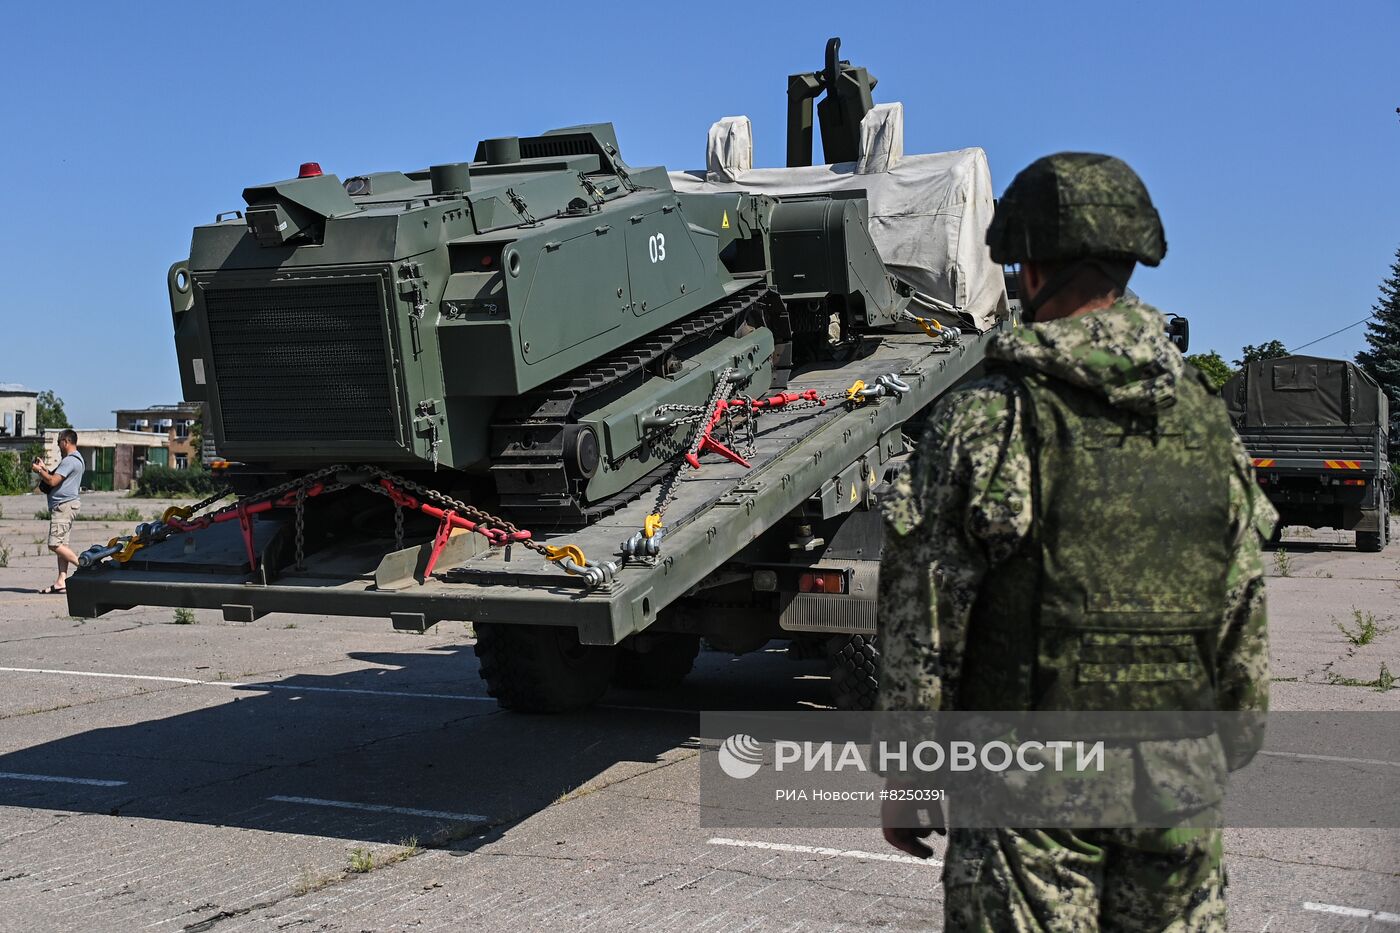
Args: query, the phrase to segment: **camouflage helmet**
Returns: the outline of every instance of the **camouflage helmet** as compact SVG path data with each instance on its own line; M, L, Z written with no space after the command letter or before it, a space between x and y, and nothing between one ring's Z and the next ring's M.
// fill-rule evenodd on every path
M1102 154L1065 152L1040 158L1019 173L1000 199L985 239L997 263L1050 262L1090 258L1135 260L1149 266L1158 266L1167 248L1160 218L1140 177L1122 160Z

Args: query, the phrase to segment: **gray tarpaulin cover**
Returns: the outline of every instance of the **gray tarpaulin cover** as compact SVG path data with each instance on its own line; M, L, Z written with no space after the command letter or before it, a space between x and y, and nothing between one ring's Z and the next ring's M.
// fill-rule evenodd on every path
M1006 295L1001 267L992 261L983 239L993 213L993 191L985 153L979 148L924 155L903 155L902 106L884 103L868 113L862 123L862 155L857 162L794 168L753 168L752 133L748 117L726 117L709 130L705 172L670 173L676 191L690 193L742 190L771 196L865 189L869 205L872 239L891 272L914 288L927 306L945 312L954 309L984 331L1006 312Z
M1387 421L1387 402L1377 383L1357 365L1346 361L1300 355L1294 355L1249 364L1245 371L1232 378L1221 390L1232 417L1241 418L1247 427L1292 426L1326 427L1384 425Z

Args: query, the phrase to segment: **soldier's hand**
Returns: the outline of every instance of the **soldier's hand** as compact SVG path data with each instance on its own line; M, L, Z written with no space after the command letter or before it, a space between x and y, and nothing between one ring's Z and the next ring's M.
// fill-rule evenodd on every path
M892 846L912 856L924 859L932 857L933 849L922 841L936 831L939 835L946 835L941 808L937 801L915 801L898 799L898 791L911 789L914 785L892 780L887 783L887 789L893 797L883 800L881 807L881 819L884 838Z
M894 847L908 854L925 860L933 855L933 849L921 840L928 837L933 830L919 830L885 827L883 833L885 840ZM947 832L940 829L940 834Z

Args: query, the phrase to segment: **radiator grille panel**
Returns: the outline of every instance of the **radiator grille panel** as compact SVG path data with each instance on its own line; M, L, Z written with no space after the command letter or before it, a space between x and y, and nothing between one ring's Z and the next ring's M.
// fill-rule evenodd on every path
M247 287L209 287L204 292L225 441L254 442L305 440L391 442L396 440L394 409L384 341L381 283L376 280L345 282L310 282Z

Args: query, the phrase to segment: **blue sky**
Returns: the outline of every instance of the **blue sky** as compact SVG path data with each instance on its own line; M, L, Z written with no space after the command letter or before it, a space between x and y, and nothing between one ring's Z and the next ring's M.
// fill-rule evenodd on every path
M826 37L841 35L844 55L878 75L877 101L904 101L908 153L984 147L998 193L1029 160L1063 149L1106 151L1123 157L1143 175L1164 218L1170 250L1161 268L1138 273L1133 286L1151 302L1192 319L1194 349L1216 348L1232 360L1242 344L1279 338L1292 348L1367 315L1400 244L1400 56L1400 4L1393 0L1345 3L809 3L650 4L31 4L9 6L1 34L0 252L12 266L0 351L0 381L58 390L78 427L111 425L111 409L179 398L164 280L169 263L187 255L191 227L241 203L242 187L288 176L307 159L343 176L471 158L477 139L582 122L613 121L628 162L690 169L702 164L706 129L718 117L742 112L753 119L758 164L782 164L785 75L819 67ZM1357 327L1308 351L1347 358L1363 344Z

